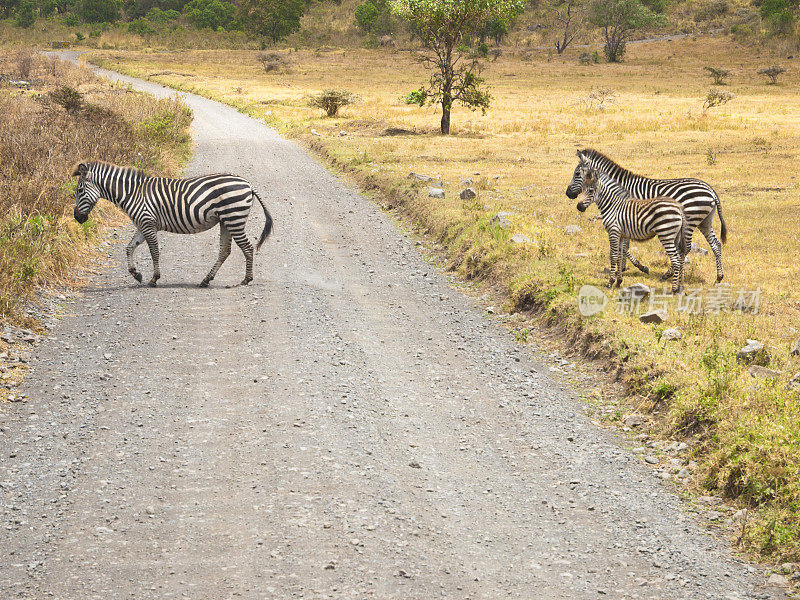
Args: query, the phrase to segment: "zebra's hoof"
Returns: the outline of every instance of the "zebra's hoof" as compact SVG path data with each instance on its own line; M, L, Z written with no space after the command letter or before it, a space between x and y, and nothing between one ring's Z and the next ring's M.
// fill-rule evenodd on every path
M152 279L148 284L149 287L156 287L157 285L157 279Z
M199 287L201 288L205 288L209 286L209 284L210 280L207 280L205 279L199 283L198 286Z
M643 266L639 267L640 271L645 274L649 274L650 272L649 268L646 266Z
M132 271L131 274L136 281L140 283L141 283L143 279L142 274L136 271Z
M717 277L716 282L716 283L720 283L723 279L724 277L725 276L721 275Z
M252 280L252 278L245 278L241 283L242 286L247 286Z
M666 281L668 280L672 277L672 273L669 271L660 277L661 282L662 281Z

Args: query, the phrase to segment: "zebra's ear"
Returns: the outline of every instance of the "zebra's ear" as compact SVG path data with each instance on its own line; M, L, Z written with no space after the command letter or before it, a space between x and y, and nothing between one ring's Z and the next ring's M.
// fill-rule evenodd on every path
M88 168L86 164L82 163L77 163L73 168L71 175L73 177L77 176L84 177L86 174Z
M586 163L586 159L581 150L577 150L576 152L577 156L578 157L581 164L585 164Z

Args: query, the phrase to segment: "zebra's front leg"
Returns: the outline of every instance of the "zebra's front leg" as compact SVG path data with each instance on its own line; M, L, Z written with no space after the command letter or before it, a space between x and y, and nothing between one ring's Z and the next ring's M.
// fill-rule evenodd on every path
M220 226L220 245L219 256L217 261L203 281L199 285L199 287L207 287L210 281L214 279L218 271L221 266L231 253L232 239L231 235L227 228L221 223Z
M129 272L137 282L141 283L143 278L141 273L136 269L133 260L133 255L135 251L145 240L145 239L140 230L137 228L136 232L126 248L127 263Z
M142 233L148 245L150 251L153 264L153 274L151 279L148 284L151 287L155 287L160 277L159 252L157 234L157 229L153 226L150 227L142 228Z
M234 240L242 251L246 261L246 273L241 285L248 285L253 279L253 257L254 251L252 243L250 242L243 229L231 233Z

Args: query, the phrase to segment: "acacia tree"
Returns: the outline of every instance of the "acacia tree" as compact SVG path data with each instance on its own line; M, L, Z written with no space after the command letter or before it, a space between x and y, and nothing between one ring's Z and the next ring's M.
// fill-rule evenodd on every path
M524 6L524 0L392 0L391 5L393 12L408 22L425 47L420 59L433 71L428 84L410 95L419 105L440 103L442 108L441 134L449 134L451 109L456 101L474 110L480 108L484 111L489 106L491 95L481 88L482 78L478 76L479 60L463 43L478 24L493 22L507 23L520 13Z
M562 54L568 46L577 37L584 25L585 13L585 9L581 4L580 0L566 0L563 4L555 9L555 17L561 28L563 28L563 36L555 42L556 49L558 54Z
M642 4L641 0L594 0L590 6L589 15L589 21L602 30L605 43L604 52L609 62L620 62L625 52L626 43L635 31L650 26L660 25L663 21L663 16L655 13Z

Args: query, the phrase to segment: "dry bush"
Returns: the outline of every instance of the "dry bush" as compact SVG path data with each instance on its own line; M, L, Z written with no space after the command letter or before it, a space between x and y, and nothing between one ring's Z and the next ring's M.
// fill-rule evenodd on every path
M734 98L734 94L726 90L711 89L708 92L705 100L703 104L703 114L705 114L709 109L726 104Z
M266 74L272 71L288 71L292 63L284 56L277 52L261 52L257 55L257 59L262 66Z
M96 78L86 70L66 65L59 65L57 80L52 74L54 70L48 59L33 54L30 58L29 75L38 85L28 93L0 89L0 266L0 320L17 320L19 303L36 287L67 281L73 276L74 268L97 227L97 221L91 220L81 227L72 218L74 184L69 175L73 164L82 160L105 160L120 164L132 164L160 173L168 171L176 152L182 151L191 117L185 108L173 101L161 100L110 85ZM0 71L9 71L16 58L0 57Z
M761 69L757 71L758 74L767 76L768 80L768 84L775 85L777 81L778 76L786 72L786 69L777 65L773 65L773 66Z
M709 75L712 79L714 85L726 85L725 80L730 74L730 71L722 68L718 67L705 66L704 69Z
M608 106L616 101L617 94L616 91L610 88L598 88L591 91L588 96L583 100L588 109L605 110Z
M14 71L19 79L24 80L28 80L31 76L36 56L31 50L24 49L19 51L15 54L14 63Z
M309 98L308 102L309 106L321 109L325 111L327 116L331 117L335 116L342 107L355 103L358 97L346 90L337 90L329 89Z

